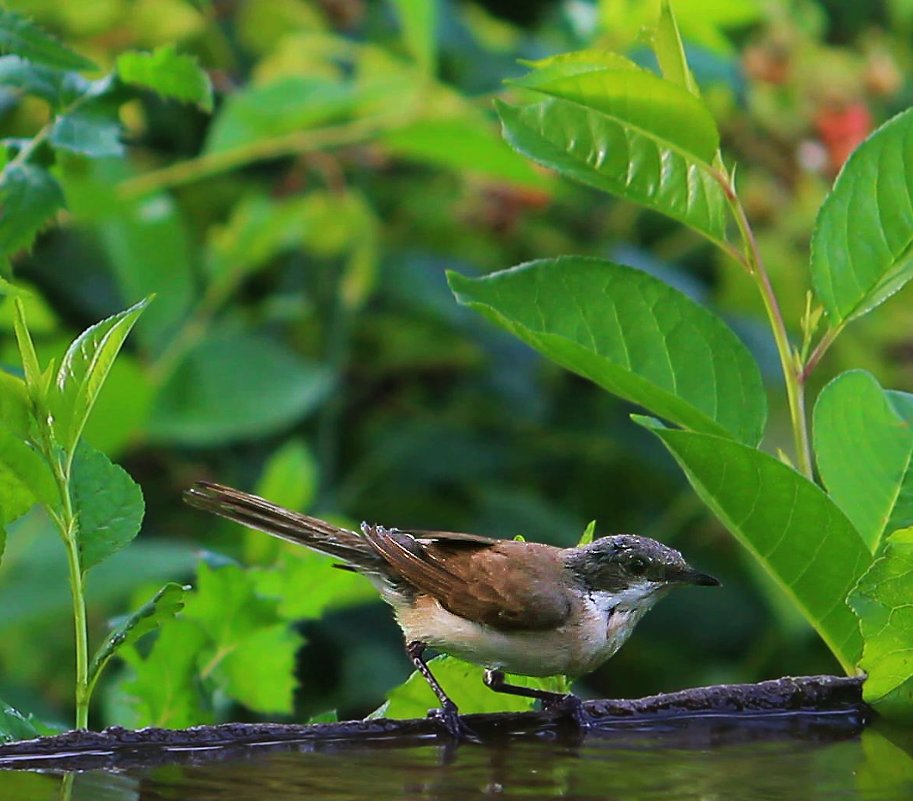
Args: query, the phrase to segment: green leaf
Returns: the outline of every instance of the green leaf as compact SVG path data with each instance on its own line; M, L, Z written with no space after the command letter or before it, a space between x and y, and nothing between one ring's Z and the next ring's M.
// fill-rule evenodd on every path
M283 78L261 86L251 86L229 96L219 111L210 129L205 149L207 153L225 152L263 140L274 138L340 118L355 107L360 97L351 85L321 78L296 76Z
M0 698L0 743L37 738L41 734L31 720L23 715Z
M586 527L577 544L578 547L585 546L592 543L595 535L596 521L592 520Z
M433 73L436 53L437 0L391 0L400 21L404 43L418 66L426 73Z
M153 53L129 51L119 56L117 60L117 71L121 80L129 84L141 86L154 91L163 97L197 105L209 113L213 106L213 90L208 74L202 70L193 56L178 54L172 44L158 47Z
M869 674L863 687L864 698L884 715L913 721L913 529L904 529L894 533L887 539L881 556L875 560L848 598L848 602L858 617L865 644L860 667Z
M831 327L837 327L868 312L901 288L913 275L913 260L911 256L913 240L913 160L908 158L913 142L913 108L897 115L882 126L857 148L847 161L819 212L811 244L811 276L816 295L826 309Z
M660 18L653 39L653 48L663 76L668 80L686 89L696 96L700 97L700 90L692 72L689 68L683 44L676 19L668 0L662 0L660 8Z
M516 108L496 100L496 107L502 123L504 136L512 147L529 158L567 177L644 206L688 225L721 247L726 243L727 204L724 192L708 165L646 133L620 123L597 111L562 100L548 101Z
M494 692L483 683L484 668L447 656L439 656L429 661L429 667L449 696L457 705L462 714L530 711L534 706L536 700ZM387 695L388 701L370 717L406 718L424 718L430 709L439 707L439 702L422 676L416 670L405 682L391 690ZM537 678L511 675L507 679L512 684L557 692L561 678Z
M290 714L294 708L294 693L297 683L295 676L296 655L304 640L285 621L252 632L238 641L213 671L212 675L230 697L254 711L266 714L273 713Z
M378 137L378 141L399 158L448 169L491 177L520 185L538 188L546 186L547 182L529 163L514 153L490 127L487 121L471 118L421 120L395 129Z
M18 436L6 430L0 429L0 525L10 522L25 513L37 501L41 501L54 510L59 504L60 498L52 472L42 455Z
M820 394L814 409L814 448L821 477L831 497L851 520L872 552L876 551L884 534L913 524L913 394L884 391L872 375L862 370L854 370L842 374L828 384Z
M132 727L154 726L182 728L213 721L213 713L202 692L198 678L198 660L202 650L208 643L206 635L195 622L182 618L174 618L164 622L150 652L143 658L132 644L122 649L120 654L132 669L132 675L120 687L120 691L127 696L126 706L132 711L132 718L123 722Z
M139 316L149 303L149 299L145 299L126 310L107 318L92 326L77 337L67 350L61 363L49 402L54 416L54 430L58 442L68 454L74 451L93 406L109 372L126 338Z
M26 388L30 397L35 398L41 398L45 395L42 372L28 327L25 315L25 306L20 298L15 298L15 307L14 328L25 375L26 381Z
M77 538L79 547L81 569L85 572L128 545L140 530L145 508L141 489L125 470L112 462L102 453L83 443L77 450L72 469L71 490L78 526Z
M185 617L194 621L205 631L210 641L201 661L203 677L211 677L233 698L258 711L265 712L291 712L295 685L295 655L304 640L276 615L277 602L259 594L257 573L230 566L215 570L200 564L196 594L189 597L185 609Z
M74 52L46 33L29 20L16 13L0 8L0 52L14 54L31 61L66 70L87 70L96 69L94 63Z
M766 417L766 400L758 367L743 344L716 316L675 289L642 271L595 258L563 257L532 262L475 280L450 272L450 285L460 303L473 307L557 363L589 379L605 389L685 427L709 433L726 434L753 445L761 439Z
M683 470L699 496L770 575L819 634L846 671L852 673L863 649L857 622L845 604L846 596L872 561L868 549L843 512L817 486L775 458L725 438L665 428L653 419L635 417L636 421L648 428L664 443Z
M30 410L27 390L23 380L0 369L0 428L24 438L28 435L30 423Z
M64 196L58 183L46 169L29 164L10 164L3 171L0 181L0 255L9 254L31 247L38 232L58 210L65 206Z
M330 375L324 367L304 360L279 343L261 336L234 334L215 334L191 351L164 386L154 408L149 425L149 436L155 439L197 445L213 445L239 439L264 436L282 429L312 412L333 386Z
M163 621L174 617L184 607L184 595L191 587L169 582L158 590L153 597L119 624L109 635L96 653L89 668L89 685L93 686L109 661L117 653L120 648L129 646L135 643L146 634L157 629Z
M619 127L627 135L643 135L654 142L655 147L675 152L699 162L710 164L719 147L719 135L714 118L707 106L688 90L642 69L605 67L569 75L554 76L549 70L545 75L535 72L510 83L563 100L598 113L600 119Z
M83 156L97 158L122 155L124 148L120 141L120 124L116 121L77 111L58 116L50 133L49 140L54 147Z
M39 97L46 101L54 108L59 107L65 79L63 74L56 70L32 63L18 56L11 55L0 57L0 85L17 89L24 93Z

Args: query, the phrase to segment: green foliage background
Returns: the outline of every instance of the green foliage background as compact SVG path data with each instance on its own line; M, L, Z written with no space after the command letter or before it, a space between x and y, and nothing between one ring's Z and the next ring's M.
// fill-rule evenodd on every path
M116 67L125 83L148 87L150 63L194 55L212 79L213 100L190 72L167 91L185 104L147 93L123 95L118 128L57 130L54 168L67 204L27 253L28 238L2 242L15 255L4 276L30 292L23 299L41 360L60 356L78 331L155 293L109 377L84 433L89 443L123 465L144 490L147 510L140 539L91 572L88 588L91 631L98 642L111 618L146 602L165 580L194 583L181 617L163 627L155 643L134 642L96 695L93 724L190 723L260 715L367 714L407 677L409 669L393 619L363 582L323 560L197 514L181 505L181 491L196 478L216 479L331 519L460 530L572 545L592 517L601 533L625 531L658 537L725 582L721 592L681 592L650 613L631 642L579 689L595 695L634 695L700 684L840 669L822 642L706 511L655 436L629 422L631 407L542 359L453 300L444 270L478 274L564 253L615 258L653 273L722 314L752 350L770 383L767 451L788 447L790 437L773 347L748 281L700 235L714 236L713 213L693 234L663 218L535 169L500 140L491 100L523 97L523 86L503 89L501 79L524 72L515 60L604 45L646 58L636 34L657 12L651 3L525 4L508 19L499 3L251 0L229 3L176 0L38 0L10 3L106 72ZM710 12L698 2L675 4L692 66L721 125L724 151L740 163L740 186L794 338L806 306L806 262L813 217L833 178L855 114L869 113L868 129L910 104L908 5L738 1ZM65 561L47 519L33 512L10 527L0 572L0 698L49 722L70 720L72 645ZM910 386L909 312L902 295L837 342L813 380L819 385L849 366L870 370L886 387ZM48 101L6 80L0 88L0 124L6 137L32 137L48 120ZM13 373L17 364L12 294L0 301L0 362ZM61 204L46 186L33 197L49 214ZM414 699L401 687L389 701L414 714Z

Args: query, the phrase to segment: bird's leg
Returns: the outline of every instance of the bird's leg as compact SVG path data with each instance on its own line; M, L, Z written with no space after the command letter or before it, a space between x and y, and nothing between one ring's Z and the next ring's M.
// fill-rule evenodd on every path
M457 706L449 697L433 675L424 659L425 643L418 641L411 641L406 646L406 652L417 670L424 678L439 701L441 706L439 710L433 710L431 714L441 720L448 733L457 740L474 739L471 733L460 718Z
M561 711L570 716L579 727L584 728L590 725L589 717L578 697L572 694L555 693L550 691L510 684L506 682L503 671L490 669L485 671L483 680L486 686L495 692L536 699L540 701L543 709Z

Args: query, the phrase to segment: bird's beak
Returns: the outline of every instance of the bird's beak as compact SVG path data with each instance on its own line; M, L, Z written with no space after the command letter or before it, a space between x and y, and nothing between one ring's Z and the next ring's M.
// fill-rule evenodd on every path
M676 576L676 580L683 583L699 586L708 586L717 587L722 586L720 580L713 576L698 571L689 567L684 569Z

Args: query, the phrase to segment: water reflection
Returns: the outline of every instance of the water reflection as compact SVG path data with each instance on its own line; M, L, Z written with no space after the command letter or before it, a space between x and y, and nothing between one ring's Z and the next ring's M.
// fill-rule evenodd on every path
M814 737L706 742L698 747L682 747L681 732L627 732L618 737L590 738L580 744L511 739L494 745L449 747L433 745L332 749L315 749L312 745L288 744L235 751L231 760L131 768L117 773L95 770L74 775L72 801L149 801L185 799L204 801L377 799L445 801L490 797L592 799L625 801L736 799L802 799L808 801L883 801L913 798L913 764L910 735L877 727L837 740ZM0 797L5 801L60 801L61 775L20 771L0 773Z

